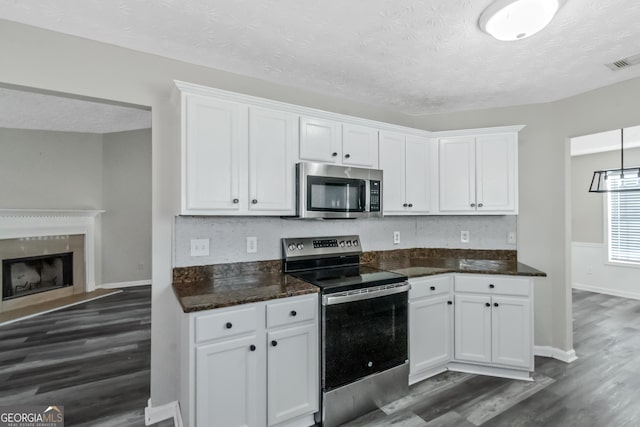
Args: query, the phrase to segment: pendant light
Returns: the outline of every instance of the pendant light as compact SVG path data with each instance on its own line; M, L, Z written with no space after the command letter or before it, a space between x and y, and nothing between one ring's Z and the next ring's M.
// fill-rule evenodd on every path
M590 185L589 192L598 193L636 191L640 191L640 167L624 168L624 129L621 129L621 147L620 151L621 161L621 168L595 171Z
M560 0L494 0L484 11L481 15L478 23L481 29L498 40L505 41L513 41L522 39L533 35L545 28L551 21L560 7Z

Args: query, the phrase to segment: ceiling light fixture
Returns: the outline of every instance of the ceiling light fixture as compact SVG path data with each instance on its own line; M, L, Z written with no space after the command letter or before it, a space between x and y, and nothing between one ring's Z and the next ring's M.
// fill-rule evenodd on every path
M560 6L560 0L497 0L490 4L481 15L479 21L479 25L481 29L495 38L502 41L511 41L523 39L537 33L548 25L555 15Z
M615 192L640 191L640 167L628 168L624 168L624 129L621 129L621 168L595 171L590 185L589 192L600 193Z

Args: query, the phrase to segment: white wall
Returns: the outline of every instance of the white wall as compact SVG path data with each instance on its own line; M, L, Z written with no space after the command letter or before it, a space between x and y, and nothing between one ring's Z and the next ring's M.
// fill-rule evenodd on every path
M357 234L361 236L362 248L366 251L421 247L444 248L503 249L516 250L516 245L507 243L507 233L516 230L517 216L479 216L475 217L453 216L433 216L429 217L386 217L378 219L338 220L323 221L241 217L236 218L176 217L176 225L175 266L184 266L260 260L280 259L282 255L280 238L287 237ZM210 238L210 257L190 257L190 239ZM258 240L258 252L254 254L246 254L246 240L247 236L256 236ZM470 231L470 243L460 243L460 230ZM393 231L401 231L401 242L398 246L393 244Z
M105 134L103 138L103 206L106 211L102 216L102 284L145 281L151 283L151 186L151 128L140 130Z

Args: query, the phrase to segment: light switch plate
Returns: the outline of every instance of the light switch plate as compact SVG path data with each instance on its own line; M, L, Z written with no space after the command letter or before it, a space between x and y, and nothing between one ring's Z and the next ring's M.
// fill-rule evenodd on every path
M191 256L209 256L210 252L209 243L209 239L191 239L190 244L191 242Z
M516 233L514 232L508 232L507 241L507 243L512 244L516 244L517 242L516 237Z

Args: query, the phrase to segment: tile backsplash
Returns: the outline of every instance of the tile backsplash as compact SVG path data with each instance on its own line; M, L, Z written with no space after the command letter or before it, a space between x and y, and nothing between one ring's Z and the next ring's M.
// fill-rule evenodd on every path
M176 217L175 222L174 267L277 259L281 258L281 237L322 236L353 234L360 235L363 251L371 251L410 248L448 248L501 249L516 250L516 245L507 243L508 232L517 232L517 216L512 215L504 216L433 216L411 217L388 217L373 219L335 220L306 220L263 217ZM190 239L210 239L210 256L190 257ZM257 236L257 253L246 253L246 237ZM461 243L459 234L462 230L469 231L469 243ZM400 231L401 244L393 245L393 231Z

